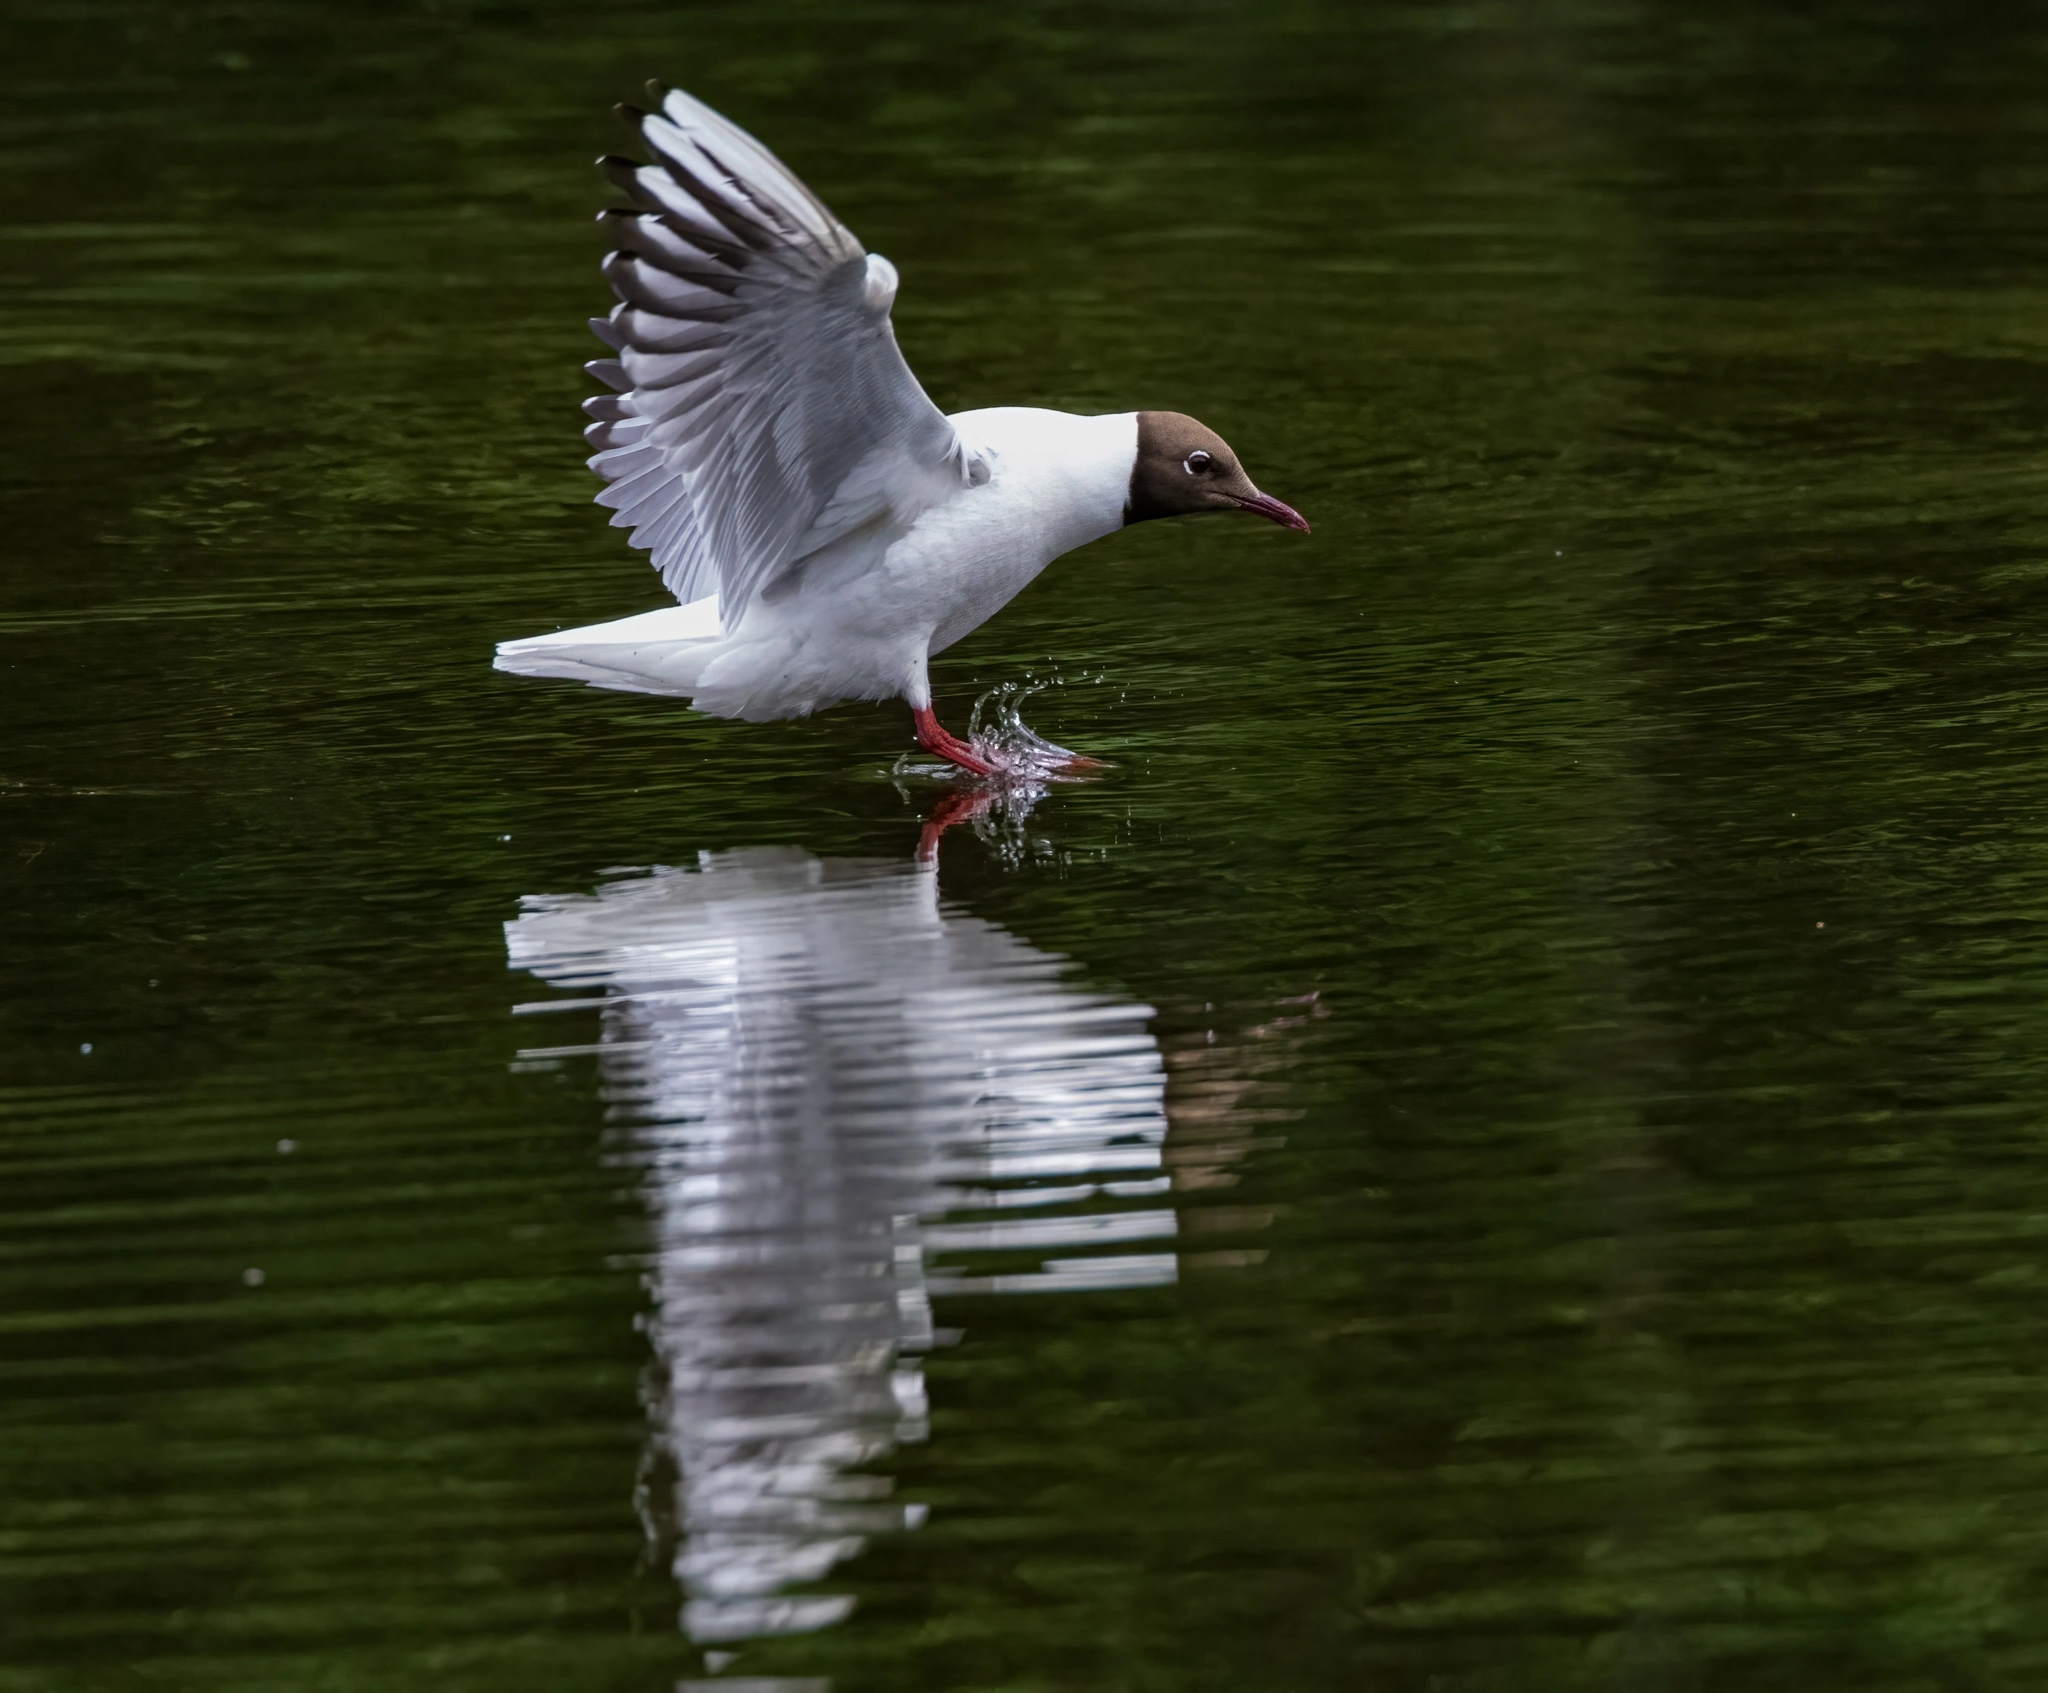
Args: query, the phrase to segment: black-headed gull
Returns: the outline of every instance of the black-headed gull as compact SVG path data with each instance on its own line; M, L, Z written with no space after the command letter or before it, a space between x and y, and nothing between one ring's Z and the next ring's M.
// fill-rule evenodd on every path
M950 735L934 714L927 661L992 616L1057 557L1137 521L1214 510L1247 510L1299 531L1309 526L1295 510L1256 489L1223 439L1190 416L1157 410L1086 416L1022 406L941 415L905 364L889 323L898 272L862 245L762 144L688 94L655 88L658 112L627 110L657 162L600 162L634 204L601 214L619 246L602 263L619 304L591 327L617 354L586 367L615 391L585 402L604 504L652 559L678 606L498 646L499 669L687 698L698 711L757 721L802 716L847 699L907 699L922 747L976 774L996 774L991 752Z

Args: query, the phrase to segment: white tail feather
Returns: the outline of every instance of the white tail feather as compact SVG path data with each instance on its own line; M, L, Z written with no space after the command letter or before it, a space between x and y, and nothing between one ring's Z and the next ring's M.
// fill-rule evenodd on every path
M717 595L606 623L499 643L494 668L512 673L581 680L603 688L687 697L695 692L699 674L724 636Z

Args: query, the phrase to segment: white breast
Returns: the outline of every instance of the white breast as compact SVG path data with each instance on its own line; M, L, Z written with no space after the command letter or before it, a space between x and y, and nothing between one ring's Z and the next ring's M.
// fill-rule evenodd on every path
M991 478L927 514L890 554L891 573L900 568L933 612L928 652L941 651L985 621L1032 581L1053 559L1121 528L1137 446L1136 413L1081 416L1047 410L1010 407L957 413L948 420L991 464Z

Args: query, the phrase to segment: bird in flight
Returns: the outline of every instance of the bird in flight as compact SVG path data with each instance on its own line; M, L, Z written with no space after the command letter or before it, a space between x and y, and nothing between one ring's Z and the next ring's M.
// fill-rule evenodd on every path
M940 413L900 354L889 318L899 276L758 141L698 100L652 84L655 112L626 108L654 162L606 158L600 166L631 203L600 214L616 246L602 264L618 304L590 325L612 354L585 367L611 391L584 402L602 503L652 562L679 604L615 621L499 644L498 669L686 698L700 712L755 721L800 717L845 700L906 699L921 747L978 776L1001 775L998 750L948 733L934 713L927 661L994 615L1057 557L1136 522L1189 513L1242 510L1306 532L1301 514L1254 486L1226 442L1191 416L1152 410L1085 416L1026 406Z

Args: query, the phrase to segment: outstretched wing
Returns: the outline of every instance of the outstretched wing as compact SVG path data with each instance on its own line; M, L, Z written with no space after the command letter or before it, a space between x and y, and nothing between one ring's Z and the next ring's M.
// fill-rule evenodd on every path
M888 313L896 291L895 268L862 245L793 174L753 138L686 93L669 91L656 114L633 112L655 163L608 159L600 165L635 204L600 215L619 242L602 267L620 304L591 327L618 355L585 367L616 391L587 401L593 467L609 484L597 498L652 556L665 584L685 604L717 592L725 628L735 628L753 594L814 552L866 526L906 529L920 512L988 473L917 383L896 345Z

